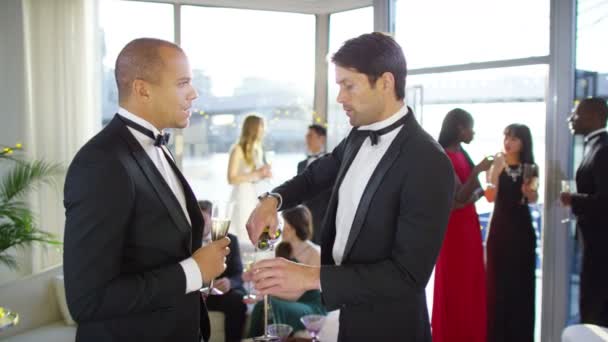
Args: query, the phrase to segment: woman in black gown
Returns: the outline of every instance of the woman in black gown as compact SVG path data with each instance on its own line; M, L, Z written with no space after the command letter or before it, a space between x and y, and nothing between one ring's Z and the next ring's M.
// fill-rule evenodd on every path
M512 124L505 129L504 152L498 154L489 173L489 183L494 185L488 188L486 195L489 201L495 201L487 241L487 288L488 342L534 342L535 266L535 255L536 239L528 204L537 200L538 195L535 188L537 178L529 178L524 181L524 168L530 168L526 164L534 165L531 133L527 126L519 124Z

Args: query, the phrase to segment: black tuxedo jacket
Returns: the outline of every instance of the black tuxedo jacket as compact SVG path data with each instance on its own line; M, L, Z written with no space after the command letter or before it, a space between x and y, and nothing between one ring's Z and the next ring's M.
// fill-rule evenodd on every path
M228 236L231 240L229 246L230 254L226 256L226 268L224 272L219 276L217 278L227 277L230 281L231 289L243 293L245 292L243 285L242 275L243 271L243 266L240 251L239 242L237 236L229 233Z
M329 310L341 309L339 341L432 341L426 303L425 289L441 246L453 200L454 176L451 164L441 148L418 124L410 110L402 128L379 163L367 184L356 212L341 265L335 265L332 254L336 231L335 220L340 184L365 138L355 129L328 155L311 164L304 172L274 190L283 196L283 207L290 207L313 197L320 192L333 187L323 230L321 281L323 301Z
M595 324L608 327L608 275L605 264L608 259L608 139L608 133L602 133L590 139L586 147L588 151L582 161L576 173L577 193L572 195L572 209L577 218L578 229L582 237L583 251L580 291L580 311L582 323Z
M321 245L323 222L331 194L331 189L327 190L322 192L316 196L314 198L303 203L305 205L310 209L312 215L313 221L313 235L311 240L317 244ZM308 158L298 163L297 170L298 175L304 172L304 171L308 165Z
M192 226L190 226L178 201L150 158L117 115L105 128L82 147L69 167L64 190L64 202L66 213L64 248L64 268L66 295L70 312L78 324L76 341L200 341L200 334L207 340L209 335L209 321L198 291L186 295L186 277L179 263L201 246L203 218L193 193L181 173L177 171L183 187Z

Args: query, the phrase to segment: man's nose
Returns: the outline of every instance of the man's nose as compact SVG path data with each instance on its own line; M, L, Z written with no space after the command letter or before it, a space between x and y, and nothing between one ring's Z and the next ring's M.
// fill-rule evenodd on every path
M340 90L336 99L337 102L341 104L345 103L344 102L344 95L342 90Z

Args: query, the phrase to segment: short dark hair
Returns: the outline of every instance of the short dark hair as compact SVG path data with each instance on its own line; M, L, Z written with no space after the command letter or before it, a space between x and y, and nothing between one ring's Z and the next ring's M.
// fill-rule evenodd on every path
M465 110L460 108L454 108L447 113L442 123L442 125L438 139L439 144L444 148L446 148L454 143L458 142L460 130L460 127L472 127L474 124L474 120L471 114ZM463 148L461 150L470 166L475 166L469 155Z
M310 211L307 207L303 205L298 206L282 211L282 215L283 219L293 227L298 238L303 241L310 239L312 235L313 230L312 223L312 215Z
M519 139L522 143L520 154L520 162L523 164L534 164L533 145L531 132L528 126L521 124L515 123L507 126L504 131L504 135L514 137Z
M206 212L211 213L213 205L211 201L207 200L200 200L199 199L198 204L201 210Z
M367 75L369 81L372 86L383 73L388 72L392 73L395 80L395 94L398 100L404 99L405 95L405 90L407 70L406 61L402 49L394 39L386 34L378 32L372 32L346 41L342 46L332 57L332 62L341 67L346 68L352 68L359 72Z
M119 101L125 100L130 94L133 81L138 79L157 84L160 80L160 75L161 71L164 66L164 62L159 52L160 47L166 47L175 49L183 53L182 48L171 42L159 39L151 38L139 38L127 43L120 52L116 60L115 67L115 77L118 89Z
M587 98L582 100L579 105L580 109L599 115L600 119L605 123L608 118L608 105L605 99L597 97Z
M452 144L456 143L458 139L461 127L472 127L474 123L473 118L470 113L460 108L454 108L447 113L443 121L438 139L440 145L445 148Z
M307 127L309 128L307 129L315 131L316 134L320 136L325 137L327 136L327 132L326 128L321 125L317 124L313 124Z

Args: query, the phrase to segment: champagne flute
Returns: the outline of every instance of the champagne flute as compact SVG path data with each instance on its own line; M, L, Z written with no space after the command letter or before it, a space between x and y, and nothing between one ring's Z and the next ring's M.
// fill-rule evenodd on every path
M275 156L275 151L269 150L264 153L264 161L263 159L264 164L271 166L274 160Z
M257 253L256 260L270 259L275 257L274 252L274 246L276 242L278 242L281 231L282 233L283 222L279 217L277 231L274 237L271 237L268 226L263 232L255 249ZM254 336L253 341L280 341L280 337L270 334L268 327L269 316L268 318L269 310L268 296L266 293L263 297L264 305L264 335L255 337Z
M529 184L532 190L536 191L538 187L538 168L536 164L524 163L523 165L522 176L524 184ZM521 201L522 204L526 204L527 200L526 196L523 194Z
M244 272L250 272L252 267L255 262L255 252L244 252L243 254ZM243 301L247 303L254 303L257 297L253 292L253 286L252 281L245 282L245 287L246 293L243 297Z
M226 202L220 202L214 203L212 207L211 224L211 237L212 241L217 241L227 236L235 203L231 200ZM208 288L200 289L203 293L206 289L206 295L215 294L220 295L224 293L219 290L213 288L214 279L212 279Z
M568 193L573 193L577 192L576 183L574 180L562 180L561 183L561 192ZM567 223L571 221L570 213L567 215L569 216L561 220L562 223Z

